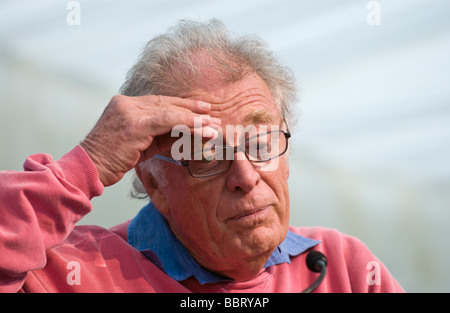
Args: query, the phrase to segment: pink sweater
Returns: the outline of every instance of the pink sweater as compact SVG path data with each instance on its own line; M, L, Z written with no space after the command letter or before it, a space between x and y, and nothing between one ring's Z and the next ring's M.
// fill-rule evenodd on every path
M92 209L90 199L103 193L103 188L94 165L84 150L79 145L56 162L49 155L39 154L28 157L24 165L24 172L0 171L0 292L247 292L301 292L316 280L318 274L310 272L305 265L306 252L294 257L291 262L269 267L251 281L219 283L201 285L193 277L179 283L172 279L127 242L127 228L129 221L109 229L93 226L74 226L78 221ZM327 275L315 292L403 292L402 288L391 275L385 266L357 239L327 228L290 227L291 231L306 237L323 241L313 249L323 252L328 258Z

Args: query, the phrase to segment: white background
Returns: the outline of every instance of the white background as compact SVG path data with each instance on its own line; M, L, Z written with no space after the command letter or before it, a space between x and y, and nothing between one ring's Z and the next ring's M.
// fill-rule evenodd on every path
M20 170L24 160L30 154L44 152L58 158L78 144L90 130L113 95L117 94L126 74L148 40L183 18L202 20L219 17L235 34L255 33L266 40L282 61L294 70L300 89L299 122L292 139L291 172L291 224L328 226L358 237L382 260L408 292L450 292L450 286L450 160L450 2L446 0L379 0L381 25L368 25L367 16L375 11L366 7L369 1L357 0L238 0L158 0L143 1L80 0L80 25L69 25L66 18L74 11L66 7L70 1L52 0L29 1L1 0L0 5L0 170ZM120 183L107 189L102 196L93 200L94 211L82 221L108 227L133 217L146 202L129 199L131 175L127 175Z

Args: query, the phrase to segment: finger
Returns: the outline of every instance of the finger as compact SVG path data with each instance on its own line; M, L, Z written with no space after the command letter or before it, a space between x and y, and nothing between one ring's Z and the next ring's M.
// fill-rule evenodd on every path
M173 112L165 112L156 116L147 119L147 127L153 131L151 131L153 136L161 135L169 132L173 129L182 128L180 129L187 128L191 129L200 128L205 126L212 125L218 126L221 124L221 120L217 118L213 118L208 115L201 115L190 112L186 113L182 112L171 111Z
M152 157L156 154L171 150L173 144L181 138L186 135L185 131L187 130L186 127L182 130L181 127L175 127L172 129L177 129L181 132L170 133L166 133L155 137L150 147L145 150L141 152L141 161ZM211 125L198 128L189 129L189 135L193 135L188 140L195 140L194 137L198 137L202 139L199 140L208 140L217 138L221 133L221 128L216 125Z
M162 107L166 107L172 106L180 108L189 110L195 113L208 113L211 108L211 104L200 100L190 99L177 97L157 95L151 95L147 96L143 96L147 104L152 105L156 105Z

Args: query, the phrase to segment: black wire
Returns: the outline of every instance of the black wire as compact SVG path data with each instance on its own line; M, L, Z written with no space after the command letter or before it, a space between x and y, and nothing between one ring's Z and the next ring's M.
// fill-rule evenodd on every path
M319 286L323 279L326 273L326 266L324 262L323 261L319 261L319 263L324 263L322 264L321 265L321 270L320 275L314 283L309 287L302 292L304 293L310 293L316 289Z

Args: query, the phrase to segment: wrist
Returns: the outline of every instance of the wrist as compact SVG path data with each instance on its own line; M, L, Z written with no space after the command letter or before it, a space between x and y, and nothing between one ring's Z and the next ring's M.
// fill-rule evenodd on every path
M95 165L89 155L82 146L76 146L76 147L56 161L57 166L61 169L65 176L65 179L71 184L83 191L89 199L103 194L104 186L100 180L98 171Z
M97 172L98 178L100 180L104 187L110 186L118 182L120 179L119 175L114 173L105 166L106 161L101 157L102 153L98 153L96 149L92 148L92 144L89 143L89 139L85 139L80 145L89 157L92 163L95 167Z

